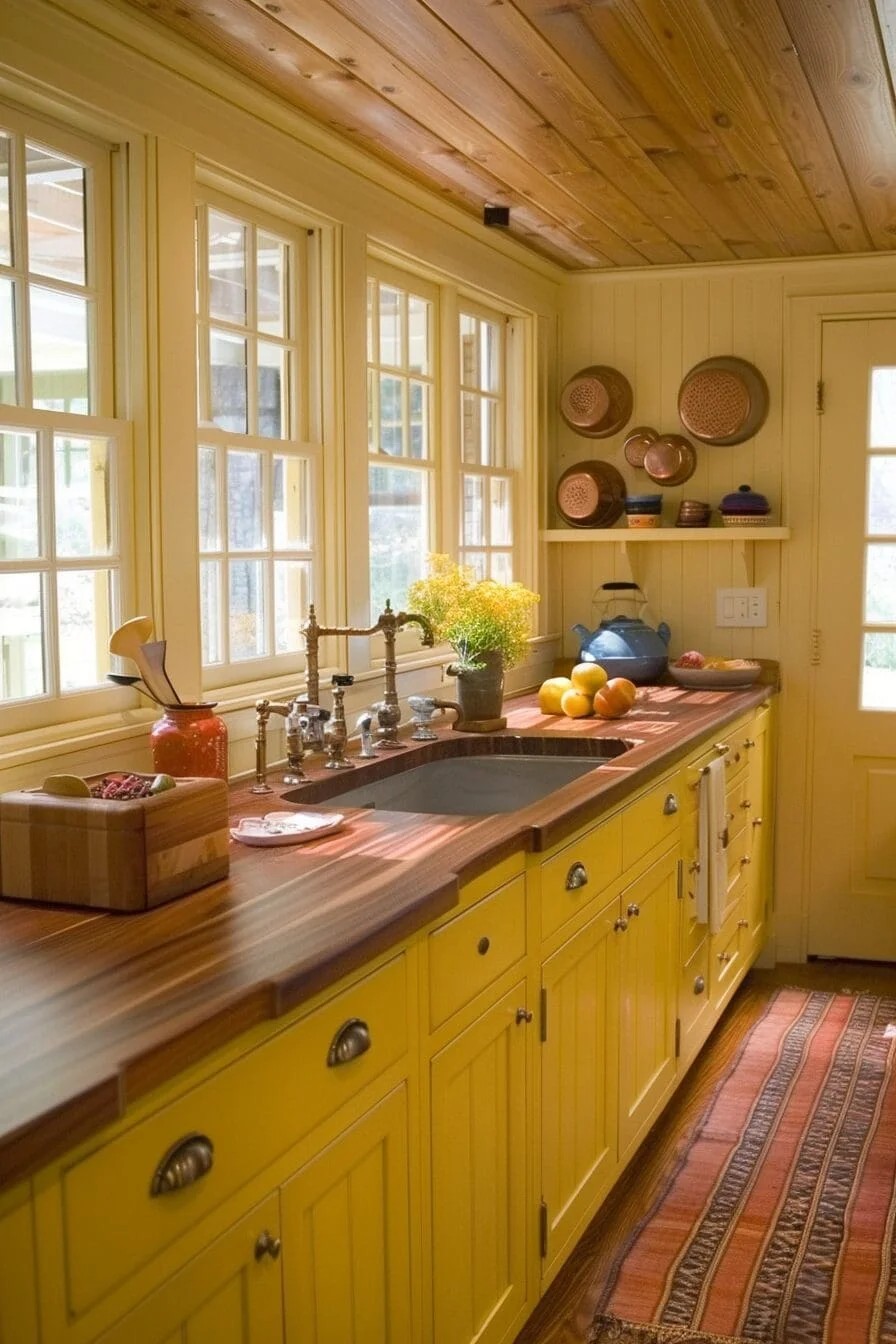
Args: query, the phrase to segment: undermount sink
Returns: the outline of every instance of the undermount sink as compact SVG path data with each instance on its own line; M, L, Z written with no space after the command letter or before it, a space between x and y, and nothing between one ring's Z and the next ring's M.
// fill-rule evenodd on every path
M442 750L436 758L420 760L423 753L397 759L393 756L368 769L378 777L358 783L344 775L335 780L309 784L283 794L284 801L299 803L311 802L342 807L374 807L392 811L464 815L486 815L514 811L539 800L624 753L634 744L622 739L552 739L509 736L482 741L444 741L436 745Z

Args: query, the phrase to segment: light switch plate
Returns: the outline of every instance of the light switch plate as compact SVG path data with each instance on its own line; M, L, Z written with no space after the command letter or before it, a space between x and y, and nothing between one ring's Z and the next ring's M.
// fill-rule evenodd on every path
M716 625L720 627L767 627L767 588L721 588L716 591L717 604L716 615Z

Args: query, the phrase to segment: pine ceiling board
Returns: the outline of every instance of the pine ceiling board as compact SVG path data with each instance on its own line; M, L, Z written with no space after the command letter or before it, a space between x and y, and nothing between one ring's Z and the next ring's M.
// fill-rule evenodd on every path
M563 267L604 267L611 264L643 264L644 256L618 241L618 261L606 255L590 235L598 230L584 229L581 237L566 223L551 218L535 203L526 199L378 95L373 94L345 67L325 57L244 0L208 0L189 10L182 0L127 0L130 5L230 67L234 68L418 183L433 188L480 217L483 201L510 205L513 224L508 231ZM573 216L573 201L567 217Z
M615 218L626 225L627 235L640 247L639 238L653 238L657 225L695 261L730 259L733 253L680 192L676 192L602 104L603 83L607 73L607 61L596 62L587 80L575 74L515 5L507 2L484 9L481 0L425 0L426 5L462 38L551 125L575 147L584 160L616 187L606 200L616 205ZM583 189L594 184L583 169L569 170Z
M896 246L896 113L894 109L893 84L871 0L827 0L824 6L824 22L820 22L817 0L777 0L783 16L845 172L874 245L879 249Z
M869 250L872 243L852 193L851 186L831 140L825 121L805 74L777 0L714 0L714 17L742 68L761 75L754 85L775 124L780 139L815 202L820 217L839 252Z
M589 241L617 265L640 265L646 261L672 263L687 260L686 254L662 230L641 214L567 142L541 119L433 18L430 29L420 27L416 47L404 41L401 6L393 0L378 0L375 12L367 0L280 0L276 22L338 65L349 69L357 81L427 129L580 238ZM465 106L456 100L465 87L454 77L446 81L441 70L464 64L472 86L484 89L476 116L469 114L476 100L468 96ZM583 192L571 193L566 189L567 173L575 173ZM495 93L494 116L488 98ZM583 183L580 173L588 173L590 180ZM364 30L369 23L377 36ZM415 16L422 11L414 0Z

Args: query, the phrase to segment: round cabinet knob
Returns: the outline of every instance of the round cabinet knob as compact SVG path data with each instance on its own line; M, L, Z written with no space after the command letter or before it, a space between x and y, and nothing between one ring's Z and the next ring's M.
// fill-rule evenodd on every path
M751 809L752 805L751 801L748 799L744 799L740 804L741 809L746 810Z
M622 917L618 917L615 921L613 926L614 932L621 932L626 930L628 926L628 923L626 919Z
M524 1007L518 1007L516 1011L515 1020L517 1024L528 1023L533 1020L533 1012Z
M669 793L665 798L662 811L664 815L675 815L679 810L679 806L677 796L673 793Z
M749 921L745 918L739 920L737 924L737 928L747 929L749 926Z
M755 740L749 738L744 740L742 745L744 749L749 749L754 748L756 744Z
M630 917L636 917L640 915L640 909L638 905L633 902L627 908L626 914Z
M719 962L725 964L731 960L732 954L729 952L720 952L718 955Z
M277 1260L281 1252L281 1240L265 1230L257 1238L254 1250L255 1259L259 1262L266 1256L273 1260Z
M490 947L490 941L487 936L483 936L477 943L477 953L482 956L486 955Z
M584 887L588 882L588 875L585 865L578 861L571 865L566 877L565 888L568 892Z
M761 816L753 819L752 826L759 827L763 825L763 819Z
M741 866L744 867L750 864L752 860L750 855L745 855L741 857L740 862Z
M695 979L693 987L693 992L695 996L698 996L705 991L705 980L702 975L698 975Z

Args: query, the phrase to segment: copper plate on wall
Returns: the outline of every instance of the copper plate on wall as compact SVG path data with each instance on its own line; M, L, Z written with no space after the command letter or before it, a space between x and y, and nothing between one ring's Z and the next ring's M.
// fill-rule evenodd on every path
M741 443L756 433L767 416L769 399L768 388L760 371L749 362L734 356L720 356L705 360L691 369L682 382L678 398L679 418L689 433L702 442L722 446Z
M594 438L607 437L624 427L631 415L633 400L631 385L622 373L608 366L597 366L583 368L568 381L560 395L560 412L567 425L577 433Z
M656 483L663 486L672 486L684 483L692 476L696 468L697 458L695 447L685 437L675 434L667 434L660 437L648 447L644 460L644 468L648 476Z
M600 528L612 526L623 513L626 488L624 479L613 465L605 461L593 460L576 463L562 474L556 489L556 504L561 517L571 526Z

